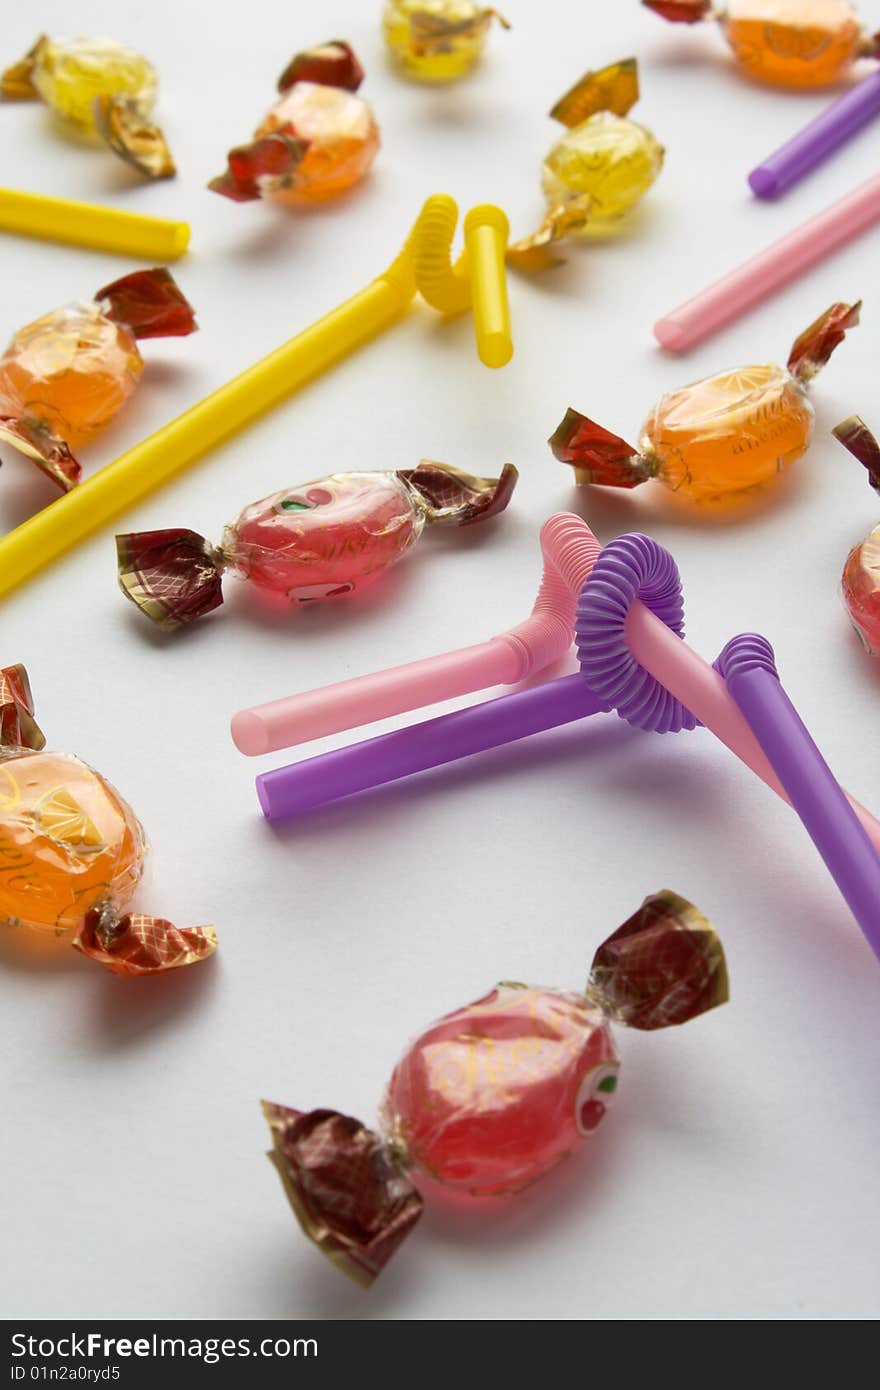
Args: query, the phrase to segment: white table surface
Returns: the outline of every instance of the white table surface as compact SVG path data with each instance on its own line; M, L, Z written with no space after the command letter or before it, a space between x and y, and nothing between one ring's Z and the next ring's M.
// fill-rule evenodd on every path
M80 32L112 33L153 57L162 79L159 113L182 173L148 188L109 155L65 142L36 104L3 107L0 182L191 220L193 250L174 270L200 314L197 337L146 343L143 386L114 426L83 454L86 472L99 467L367 282L389 260L426 194L447 188L462 205L497 200L521 235L542 213L538 166L557 131L544 112L581 70L637 52L644 94L636 112L669 149L663 176L618 240L571 249L567 268L540 281L511 281L516 357L495 374L477 363L468 320L446 325L425 308L127 515L120 530L188 525L214 539L247 501L337 469L409 467L424 455L486 473L512 458L522 478L508 515L482 533L432 538L365 597L267 619L233 578L222 611L170 641L153 631L118 592L109 528L3 603L1 661L27 663L49 745L81 754L132 800L152 839L151 869L137 904L181 923L216 922L222 946L213 964L164 980L124 984L63 948L37 954L5 938L0 945L3 1239L1 1310L11 1318L840 1318L878 1313L877 1036L880 972L796 818L706 732L659 740L599 718L271 830L257 812L252 777L286 756L247 761L230 744L227 721L236 708L491 636L527 615L539 580L538 524L557 509L579 509L602 539L643 528L671 547L685 577L690 641L709 657L735 632L757 627L773 640L788 689L843 782L878 806L880 663L863 654L842 612L837 583L846 552L880 518L880 504L829 429L856 410L880 427L878 233L868 234L684 360L661 354L649 331L654 318L875 172L877 130L867 131L776 206L751 199L745 172L823 106L828 97L759 89L737 76L717 30L666 27L632 0L507 0L513 31L492 33L488 62L469 82L438 90L403 83L384 62L377 0L336 0L322 8L264 0L250 24L241 5L215 7L82 1L74 19ZM580 986L596 946L648 893L668 885L694 899L714 920L726 945L733 991L730 1005L671 1034L620 1036L624 1078L612 1119L563 1173L483 1216L432 1208L369 1295L350 1285L301 1237L266 1157L261 1095L306 1108L331 1105L370 1121L395 1058L416 1030L505 977ZM816 443L754 513L723 525L670 508L661 489L578 492L544 441L570 402L630 438L661 391L729 365L785 358L791 339L833 300L865 296L863 322L815 385ZM305 216L213 198L203 186L271 104L277 74L299 46L345 35L360 54L385 143L368 184L345 204ZM3 238L3 332L126 272L129 262L76 249ZM0 526L11 527L55 494L8 448L0 475ZM12 61L42 31L67 33L69 4L50 0L7 15L1 56Z

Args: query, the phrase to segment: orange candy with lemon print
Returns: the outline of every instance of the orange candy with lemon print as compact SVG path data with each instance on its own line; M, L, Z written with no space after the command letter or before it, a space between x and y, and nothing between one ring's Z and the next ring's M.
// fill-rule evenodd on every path
M77 929L90 909L107 900L128 902L141 876L145 849L144 834L132 811L102 777L73 756L51 752L21 750L0 762L0 918L35 929L61 933Z
M121 975L153 974L201 960L214 951L217 941L212 927L178 929L165 920L125 912L142 875L146 850L145 835L132 809L101 775L70 754L45 751L43 737L34 721L32 700L26 673L21 666L0 670L0 923L65 937L81 952Z
M727 6L718 6L711 0L642 0L644 4L669 22L693 24L705 20L717 20L738 64L751 78L774 85L803 88L828 86L842 80L858 57L879 56L880 35L866 33L850 0L728 0Z
M716 505L736 501L768 484L806 452L812 439L814 412L805 389L859 318L860 304L835 303L794 341L786 365L759 364L721 372L665 394L651 409L636 447L570 407L549 441L554 457L574 467L577 483L633 488L653 478L691 503Z

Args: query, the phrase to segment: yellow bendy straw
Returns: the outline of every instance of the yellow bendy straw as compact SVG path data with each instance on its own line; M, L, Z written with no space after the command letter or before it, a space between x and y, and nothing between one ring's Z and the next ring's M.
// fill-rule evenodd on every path
M91 249L130 256L137 259L170 261L178 258L188 249L190 229L187 223L59 198L9 189L0 189L0 231L77 245Z
M400 255L372 283L330 313L24 522L0 540L0 599L99 528L160 487L234 433L248 425L286 397L395 323L408 309L417 291L448 313L460 312L473 299L479 353L486 365L501 366L512 353L504 271L505 215L490 205L473 210L468 219L467 245L455 265L450 264L449 249L457 218L457 205L447 194L428 198ZM484 223L492 227L491 237L484 239L480 230Z

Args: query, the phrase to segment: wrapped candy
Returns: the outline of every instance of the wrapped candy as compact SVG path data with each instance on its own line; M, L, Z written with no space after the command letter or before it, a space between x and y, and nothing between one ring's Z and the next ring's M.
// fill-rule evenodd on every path
M166 268L131 273L99 290L92 303L75 303L47 314L18 331L0 359L0 439L30 456L59 487L67 491L80 480L80 467L70 450L90 440L114 417L138 383L144 365L136 340L156 336L186 336L197 329L193 310Z
M0 670L0 923L56 935L86 956L119 975L131 977L160 973L201 961L216 950L216 935L212 926L178 929L166 920L126 911L143 872L146 849L144 833L132 809L103 777L72 755L44 751L45 741L33 718L33 704L27 674L21 665Z
M552 246L565 235L602 233L621 220L648 191L663 166L664 148L648 129L625 117L639 97L637 60L627 59L594 72L587 72L555 105L549 115L567 127L567 133L554 145L543 162L542 183L549 211L537 231L507 247L507 262L523 270L541 269L559 262Z
M842 80L859 56L877 56L880 51L880 35L865 33L849 0L730 0L721 8L716 8L713 0L642 0L643 4L670 22L693 24L705 20L717 20L738 63L751 77L774 85L800 87L825 86Z
M848 555L842 575L842 594L849 617L866 650L873 655L880 655L880 526L876 526ZM834 428L833 434L867 469L870 486L880 493L880 443L859 416L852 416Z
M156 72L146 58L109 38L54 39L41 36L24 58L7 69L0 78L0 96L7 100L41 99L59 119L85 136L104 141L112 151L144 175L153 179L173 176L177 170L161 129L149 119L158 93Z
M393 60L406 76L428 83L455 81L469 73L482 56L489 30L494 19L506 30L511 26L497 10L483 7L474 0L387 0L383 16L384 37Z
M507 463L498 479L476 477L444 464L423 460L416 469L389 472L348 472L275 493L247 507L224 533L220 547L213 547L199 534L181 528L117 536L119 575L123 592L149 617L164 629L175 629L210 612L222 603L221 576L227 567L270 594L302 603L346 594L396 563L416 542L426 524L472 525L506 509L519 474Z
M380 147L379 129L369 105L356 94L365 74L349 44L335 40L295 55L277 82L281 97L257 127L252 142L229 151L227 170L207 184L211 190L238 202L269 198L293 206L306 206L338 197L366 176Z
M719 502L760 488L806 452L812 436L814 413L805 388L858 320L860 304L835 303L794 341L786 368L770 363L726 371L663 395L644 424L637 449L570 407L549 442L556 459L573 465L578 483L633 488L652 478L695 503Z
M725 954L710 922L690 903L667 890L646 899L641 908L597 949L586 991L573 993L504 982L474 1003L441 1018L413 1042L393 1071L381 1111L382 1135L333 1110L300 1111L263 1103L273 1140L272 1160L302 1230L339 1268L369 1286L416 1223L423 1209L422 1183L472 1198L514 1194L547 1174L598 1129L616 1092L619 1062L611 1022L648 1031L682 1023L728 1000Z

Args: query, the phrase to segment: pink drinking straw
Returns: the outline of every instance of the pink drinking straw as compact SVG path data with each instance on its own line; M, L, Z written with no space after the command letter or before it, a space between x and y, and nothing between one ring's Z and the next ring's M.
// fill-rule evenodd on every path
M544 576L530 617L509 631L480 644L240 711L231 720L232 739L241 752L253 757L497 685L514 685L561 659L570 648L573 637L575 604L581 587L601 549L590 528L576 515L561 513L550 518L541 529L540 542L544 560Z
M769 761L721 676L637 597L645 579L637 549L627 575L621 580L619 555L622 547L615 543L614 582L604 587L607 612L602 613L603 585L591 586L588 637L578 639L583 660L585 641L602 640L602 661L593 665L590 674L590 696L597 695L606 708L613 706L616 692L625 687L629 698L634 677L633 660L710 730L785 801L789 800ZM597 561L601 550L585 521L562 513L545 524L541 537L556 529L552 523L564 523L571 542L579 529L585 541L583 554L594 554L585 580ZM880 850L880 823L851 797L847 798L876 849ZM554 722L558 724L596 712L593 698L585 699L579 709L566 686L563 696L569 708ZM505 717L512 718L511 704L528 695L549 695L549 685L536 692L521 692L492 703L505 705ZM338 754L330 754L338 781L333 796L345 794L344 769ZM622 639L615 654L608 651L604 628L618 630ZM264 774L259 783L272 788L287 769L279 769L277 774ZM405 667L383 674L389 678L413 668ZM542 726L534 720L524 732L532 733ZM324 700L332 700L333 686L322 692ZM480 744L471 740L468 752L477 752ZM411 742L417 735L415 730L404 730ZM657 544L645 539L648 554ZM261 795L261 803L268 816L267 800ZM378 751L387 758L387 745ZM571 607L573 626L576 597ZM400 708L416 708L414 702ZM600 666L605 675L600 681Z
M878 174L851 193L766 249L678 308L656 322L653 331L661 346L672 351L685 351L764 300L880 219L880 178Z

